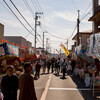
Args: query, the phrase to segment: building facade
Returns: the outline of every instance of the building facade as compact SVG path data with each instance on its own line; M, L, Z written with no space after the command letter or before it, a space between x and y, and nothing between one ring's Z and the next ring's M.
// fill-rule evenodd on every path
M0 23L0 45L2 43L1 40L4 39L4 25Z
M14 43L22 46L27 46L27 42L26 39L20 36L4 36L4 39Z
M100 31L100 0L93 0L93 16L88 20L91 21L93 22L93 33L99 33Z
M79 45L82 45L80 44L84 45L88 45L88 39L89 39L91 34L93 34L93 32L91 31L87 31L85 32L79 32ZM76 45L78 40L77 39L77 33L72 39L73 40L75 40L76 44L75 42L75 47Z

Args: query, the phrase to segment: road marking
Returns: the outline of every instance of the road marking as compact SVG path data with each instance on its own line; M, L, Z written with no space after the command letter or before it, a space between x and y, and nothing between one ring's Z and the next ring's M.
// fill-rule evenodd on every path
M49 90L92 90L89 88L49 88Z
M46 84L45 88L43 92L40 100L45 100L46 98L46 97L49 87L52 76L52 74L50 74L49 78Z

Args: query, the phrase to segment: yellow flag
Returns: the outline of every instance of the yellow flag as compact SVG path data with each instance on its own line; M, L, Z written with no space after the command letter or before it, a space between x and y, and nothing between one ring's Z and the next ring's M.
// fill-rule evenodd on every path
M56 50L59 55L59 52L56 48Z
M70 54L66 47L62 44L61 45L61 46L64 51L67 57L69 54Z

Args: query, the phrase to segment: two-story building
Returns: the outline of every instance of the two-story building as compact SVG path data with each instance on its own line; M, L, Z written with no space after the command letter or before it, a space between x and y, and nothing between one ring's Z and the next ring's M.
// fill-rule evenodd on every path
M93 16L88 20L91 21L93 22L93 33L95 33L95 34L100 32L100 0L93 0Z

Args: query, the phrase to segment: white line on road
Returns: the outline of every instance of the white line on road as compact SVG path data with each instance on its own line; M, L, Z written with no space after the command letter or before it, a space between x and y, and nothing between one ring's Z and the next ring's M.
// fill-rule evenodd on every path
M51 73L49 77L49 78L46 84L45 88L43 92L40 100L45 100L46 98L46 97L49 87L52 75Z
M49 90L92 90L89 88L49 88Z

